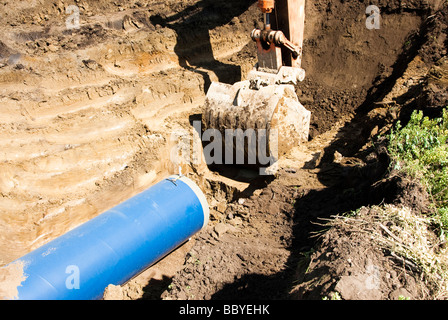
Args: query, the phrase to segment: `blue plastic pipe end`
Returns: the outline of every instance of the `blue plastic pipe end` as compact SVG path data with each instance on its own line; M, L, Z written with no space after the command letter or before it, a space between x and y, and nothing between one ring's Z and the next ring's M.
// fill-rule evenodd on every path
M207 225L209 218L209 208L206 198L198 186L191 180L182 176L172 176L147 190L19 259L14 262L23 263L25 279L18 288L18 300L86 300L101 299L107 285L122 285L174 250Z

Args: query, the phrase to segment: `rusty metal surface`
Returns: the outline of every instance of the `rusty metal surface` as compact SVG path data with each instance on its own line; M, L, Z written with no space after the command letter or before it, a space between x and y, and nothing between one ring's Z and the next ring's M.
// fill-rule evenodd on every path
M305 22L305 8L306 0L276 0L275 6L275 10L272 14L272 28L276 30L281 30L292 43L302 51L303 46L303 42ZM283 49L282 52L284 66L301 67L302 58L301 54L297 59L293 58L287 49Z
M257 43L258 63L258 70L270 73L277 73L282 66L282 57L281 48L272 43L268 44L270 45L266 49L266 45L260 39L255 42Z

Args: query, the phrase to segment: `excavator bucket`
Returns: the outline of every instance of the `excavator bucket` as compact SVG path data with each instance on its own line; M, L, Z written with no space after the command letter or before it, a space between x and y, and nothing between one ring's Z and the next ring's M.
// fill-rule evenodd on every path
M248 74L248 79L234 84L212 83L207 93L203 117L203 127L207 130L214 130L220 133L224 147L226 164L251 165L270 167L276 164L279 158L293 148L304 142L308 141L311 113L302 106L296 93L294 85L305 78L305 72L301 67L304 24L305 0L285 0L267 1L259 0L259 6L264 16L264 30L256 29L252 32L251 37L257 44L258 62L254 69Z
M212 83L206 96L205 109L203 116L203 126L206 130L211 129L218 130L223 138L224 149L227 156L229 152L235 156L226 158L234 163L227 164L256 165L260 167L264 166L269 167L276 163L278 159L294 147L304 142L308 141L311 112L305 109L299 101L293 85L270 85L253 88L253 81L247 80L232 85L220 83ZM238 161L244 156L244 162Z

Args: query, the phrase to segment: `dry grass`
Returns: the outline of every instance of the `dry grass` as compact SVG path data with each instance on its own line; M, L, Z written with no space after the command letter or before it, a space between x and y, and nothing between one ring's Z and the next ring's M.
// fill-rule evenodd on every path
M430 295L433 299L448 299L448 249L445 243L445 238L441 239L433 232L428 218L424 217L418 216L407 208L400 208L390 205L363 208L351 216L340 217L336 217L328 222L329 227L334 227L342 225L352 232L361 232L371 237L371 239L384 249L388 251L393 258L409 269L421 273L423 279L428 287L432 288Z

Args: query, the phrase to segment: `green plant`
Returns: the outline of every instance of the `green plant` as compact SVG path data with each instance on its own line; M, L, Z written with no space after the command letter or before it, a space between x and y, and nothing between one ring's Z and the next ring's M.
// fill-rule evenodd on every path
M404 171L414 178L418 178L425 186L433 201L435 210L438 214L433 217L440 229L441 234L447 234L448 228L448 146L447 142L448 138L448 110L444 110L442 118L431 119L424 117L422 111L414 111L408 124L404 128L399 121L389 135L389 151L394 159L396 160L395 169L399 169Z
M330 293L329 297L323 297L322 300L327 301L329 300L334 301L342 300L342 298L340 294L338 293L340 292L333 292L331 293Z

